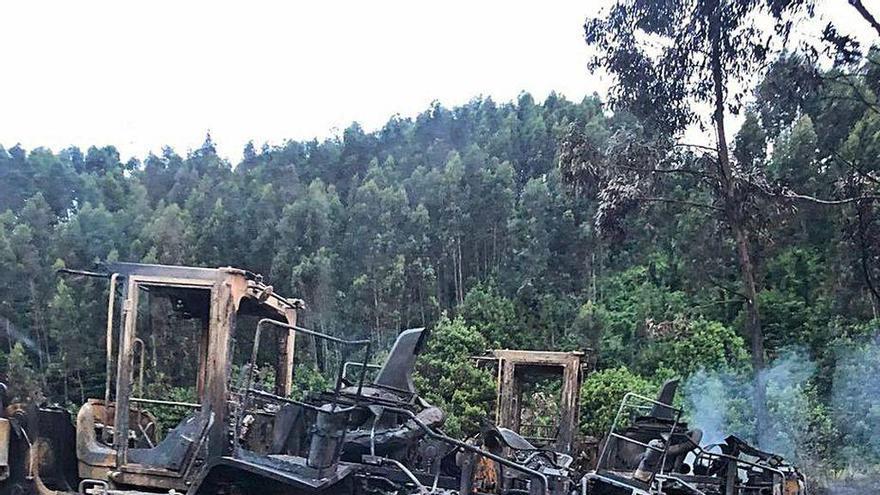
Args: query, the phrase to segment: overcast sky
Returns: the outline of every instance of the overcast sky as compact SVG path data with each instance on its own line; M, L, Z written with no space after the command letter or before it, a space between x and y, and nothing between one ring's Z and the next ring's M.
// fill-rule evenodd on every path
M608 1L513 2L484 0L429 2L402 1L238 2L154 1L137 3L113 1L51 2L29 1L4 4L0 41L3 69L0 78L0 144L9 147L20 142L26 149L45 145L56 151L67 146L115 145L125 158L159 151L167 144L182 152L200 145L209 129L221 155L237 161L246 142L279 144L285 140L331 137L356 120L369 130L378 128L392 115L414 116L436 99L450 107L482 94L506 102L525 89L541 101L552 89L574 100L607 90L608 79L588 74L585 65L588 52L582 37L582 21ZM854 24L862 22L844 0L823 0Z

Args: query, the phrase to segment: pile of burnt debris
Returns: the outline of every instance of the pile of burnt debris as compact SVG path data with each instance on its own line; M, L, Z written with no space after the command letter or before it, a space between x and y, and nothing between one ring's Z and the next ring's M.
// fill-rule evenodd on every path
M461 440L443 434L444 412L425 401L412 384L413 365L429 334L421 328L402 332L373 379L367 379L371 353L369 340L348 340L299 327L295 319L302 301L281 298L254 273L230 268L211 269L118 263L83 275L107 277L109 284L107 340L108 374L104 399L91 399L80 408L75 424L64 409L0 403L0 494L51 494L136 495L150 493L231 494L392 494L603 495L632 494L793 495L805 493L802 474L777 456L757 450L732 435L722 445L701 445L702 433L681 421L681 411L672 406L676 382L667 383L656 400L628 393L603 443L576 439L577 392L583 366L581 353L533 353L503 350L481 360L495 363L499 379L498 426L487 424L477 437ZM196 321L202 333L198 367L198 401L191 404L143 396L143 341L138 345L138 313L145 305L137 297L172 298L174 306ZM305 336L328 342L344 350L335 382L329 390L312 392L301 399L290 399L294 339ZM528 368L540 374L560 373L563 379L559 424L536 435L521 435L528 427L516 411ZM262 334L270 332L278 348L275 391L269 392L253 385ZM189 407L191 411L177 426L160 435L149 406ZM236 331L253 337L248 361L237 378L232 371ZM244 314L259 318L255 329L234 328ZM583 455L594 447L598 456Z

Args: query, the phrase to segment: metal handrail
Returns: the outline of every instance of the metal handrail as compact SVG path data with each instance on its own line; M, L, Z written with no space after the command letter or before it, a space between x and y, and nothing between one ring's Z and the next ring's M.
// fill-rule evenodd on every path
M269 318L263 318L257 323L254 338L254 343L247 372L246 383L244 387L240 387L243 391L235 424L235 442L238 443L244 413L247 409L253 389L253 383L255 376L261 335L264 325L270 325L291 330L322 339L337 343L347 347L365 347L365 352L361 372L358 383L357 396L361 397L366 372L371 353L371 343L370 339L348 340L344 339ZM342 383L343 366L340 366L337 375L331 407L336 408ZM269 394L276 400L283 399L279 395Z
M609 436L635 444L644 448L652 450L659 453L664 453L666 449L662 449L658 447L635 440L613 432L608 434Z
M180 407L186 407L190 408L197 409L202 407L202 405L197 403L193 403L176 401L171 401L154 399L135 397L130 397L129 401L131 402L151 404Z
M765 471L770 471L780 476L784 481L785 477L785 473L779 469L749 461L745 459L727 454L714 452L709 452L698 446L693 450L697 450L696 456L698 460L702 456L711 460L714 459L726 459L736 462L738 470L743 469L738 466L742 464Z
M415 413L409 410L395 407L385 407L384 410L407 416L423 431L430 437L453 445L457 447L490 459L514 470L522 472L527 474L539 481L541 493L547 495L549 486L547 478L544 474L540 472L501 456L497 455L461 441L437 432L424 423Z
M343 371L342 375L346 379L349 366L358 366L363 368L364 364L359 362L350 361L346 361L343 365ZM380 369L383 367L377 364L373 364L366 364L366 369Z
M616 433L617 425L625 408L629 407L634 408L645 408L637 404L629 404L629 400L633 398L669 409L675 413L675 417L672 423L669 433L669 438L671 439L679 422L681 416L683 411L679 408L673 406L629 391L624 397L619 407L608 436L612 438L616 438L654 451L662 454L659 472L663 473L667 458L667 453L670 445L670 441L663 441L664 445L662 449L641 442ZM609 439L606 439L596 465L597 471L602 469L608 449ZM658 473L652 470L648 486L652 485Z

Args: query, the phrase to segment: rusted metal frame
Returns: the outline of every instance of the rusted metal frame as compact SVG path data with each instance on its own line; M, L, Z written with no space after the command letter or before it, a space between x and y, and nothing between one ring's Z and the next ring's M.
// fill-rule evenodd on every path
M570 352L558 351L539 351L517 350L509 350L505 349L492 351L494 358L505 359L519 363L540 365L544 364L548 365L552 365L556 364L563 365L577 359L578 360L585 355L583 352L577 351Z
M670 430L670 440L679 422L682 413L681 409L675 407L638 394L630 392L625 395L619 407L608 436L620 439L627 442L632 443L659 452L662 450L616 433L616 427L625 408L636 406L627 403L632 398L640 399L639 400L666 407L676 412L676 415ZM596 471L601 470L606 457L609 441L606 439L596 465ZM662 472L666 461L666 457L670 441L665 441L661 460L660 472ZM652 485L657 473L652 471L648 486Z
M670 404L666 406L675 412L675 418L670 428L668 439L664 440L664 447L659 472L661 474L665 474L665 470L668 454L668 450L672 441L675 430L679 424L681 416L683 412L681 409L675 408ZM657 473L652 473L651 482L656 478Z
M142 338L135 336L133 342L133 353L135 346L139 347L138 382L137 395L143 395L144 385L145 350L145 344ZM130 397L130 402L135 402L136 406L137 418L136 423L143 436L150 448L154 447L153 443L149 437L141 424L142 414L142 408L139 402L132 401Z
M140 403L162 405L178 407L185 407L197 409L203 405L197 403L193 403L176 401L169 401L156 399L152 399L139 397L131 397L129 402Z
M117 356L116 401L114 427L114 448L116 452L116 466L119 467L127 463L129 412L129 399L131 394L132 378L132 352L136 321L136 312L138 300L137 281L133 278L128 278L126 286L126 296L123 309L124 322L119 341L120 351Z
M471 358L477 361L490 361L494 363L495 367L495 376L496 400L495 417L494 421L496 425L501 425L501 410L502 378L503 358L495 356L475 356Z
M520 384L516 377L516 369L517 365L516 361L501 357L499 363L500 372L498 404L498 423L503 426L510 428L516 431L520 431L521 408L520 397Z
M365 346L366 350L361 375L358 386L358 397L362 390L362 388L370 353L371 342L367 339L355 340L347 340L311 330L292 324L285 323L269 318L263 318L257 324L254 336L254 340L249 367L246 377L245 387L243 389L235 425L235 440L239 438L243 415L249 404L249 397L252 391L253 384L263 326L268 324L331 341L346 346ZM336 407L341 385L342 366L340 366L332 401L334 409Z
M579 387L582 377L582 360L586 353L578 352L508 350L495 350L492 357L484 357L476 359L493 360L497 361L496 394L497 401L496 416L496 423L518 431L522 428L520 415L521 411L520 388L516 375L517 368L542 367L558 367L561 381L560 399L561 403L560 419L555 440L556 448L561 451L569 451L577 429L577 418L579 397Z
M303 305L302 301L297 299L287 299L274 292L272 288L255 279L246 279L243 275L240 279L245 280L244 291L240 294L241 298L245 296L252 298L262 305L269 307L286 319L288 324L297 325L297 312ZM294 378L295 332L291 330L287 334L278 336L277 345L279 351L277 360L275 364L276 374L275 392L279 395L289 395L292 390ZM237 270L227 270L227 274L232 275L239 274Z
M363 382L370 355L371 342L369 339L351 340L343 339L319 332L300 327L294 324L289 324L268 318L264 318L259 321L256 328L251 358L251 367L249 370L246 391L252 387L254 372L254 367L258 358L259 345L263 324L269 324L273 325L334 342L346 346L366 346L365 360L362 363L362 370L358 388L359 394L362 389ZM336 395L338 395L340 379L337 379ZM343 368L340 367L340 374Z
M644 448L652 450L662 454L666 450L634 439L629 438L614 432L610 432L608 436L615 438L640 446Z
M292 301L274 292L270 292L268 297L275 300L287 309L300 309L295 301ZM267 286L260 284L264 290Z
M500 425L501 421L501 406L500 408L501 400L502 389L503 365L504 361L500 358L496 358L496 403L498 406L496 410L496 414L495 423Z
M134 281L141 285L159 286L181 288L194 288L211 289L215 282L210 280L192 279L169 277L137 275L133 275L128 278Z
M114 448L117 452L116 461L117 468L127 464L128 443L127 438L133 377L133 359L134 343L136 336L137 308L139 299L138 288L143 285L153 285L186 288L198 288L213 291L213 282L208 280L198 280L146 275L135 275L127 277L126 294L123 311L125 316L119 344L120 350L118 356L116 388L117 392L115 412L114 431Z
M746 469L738 466L742 464L764 471L769 471L780 476L784 481L785 477L784 472L779 469L749 461L745 459L727 454L721 453L709 452L705 450L700 446L696 446L695 450L697 451L696 456L704 456L710 460L725 459L735 462L738 469Z
M218 274L230 271L236 271L235 269L227 268L209 268L186 266L164 265L140 263L116 262L107 262L102 264L109 270L117 272L124 276L145 278L149 277L170 279L174 278L187 280L212 281L218 279Z
M250 388L249 391L253 395L275 400L281 402L297 405L307 409L319 412L327 412L319 407L307 402L281 396L257 389ZM353 409L353 405L346 409Z
M232 341L234 336L236 315L240 307L240 302L248 293L248 282L243 275L237 271L226 271L215 281L211 294L211 304L207 343L205 347L205 382L203 396L200 400L202 404L202 411L214 414L214 425L206 431L208 456L224 455L232 446L228 439L229 391L229 382L232 363Z
M404 415L408 417L423 431L430 437L455 446L462 449L490 459L512 469L529 475L540 483L540 494L548 494L549 484L546 476L540 472L501 456L492 453L437 432L420 420L415 413L406 409L394 407L385 407L386 411Z
M113 366L112 362L113 350L113 324L115 307L116 291L116 287L119 276L119 273L114 273L110 276L106 332L106 338L105 342L106 346L105 385L104 401L105 407L105 416L104 421L106 425L110 423L109 412L109 407L111 395L112 370Z
M198 370L196 384L196 397L200 402L204 402L205 380L205 376L207 367L208 355L207 350L209 343L210 323L201 329L201 335L199 336L198 359Z
M362 361L361 371L358 382L358 386L356 396L358 401L362 395L363 385L365 381L367 369L369 365L369 361L371 358L372 344L370 340L367 340L367 343L365 347L365 353L363 363ZM339 382L341 385L341 375ZM336 394L338 397L338 389Z
M357 366L363 368L362 363L354 361L346 361L343 365L343 377L346 378L348 377L348 368L351 366ZM381 369L382 367L381 365L373 364L367 364L366 369Z
M576 430L579 407L579 391L581 380L581 356L570 355L568 361L563 365L561 399L562 408L556 442L557 449L570 453Z

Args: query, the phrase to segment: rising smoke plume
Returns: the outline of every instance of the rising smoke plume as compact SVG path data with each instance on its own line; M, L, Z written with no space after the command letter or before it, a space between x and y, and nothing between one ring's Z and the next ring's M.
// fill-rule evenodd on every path
M757 375L742 372L701 370L687 379L682 387L686 414L691 424L704 430L703 446L719 443L729 434L740 436L764 450L777 453L803 468L830 495L847 495L857 493L880 493L880 332L874 339L858 342L844 340L836 345L835 362L820 368L803 349L789 349L782 352ZM755 383L761 383L766 387L768 424L764 431L757 432L754 424L753 397ZM820 394L815 384L831 375L830 393Z

